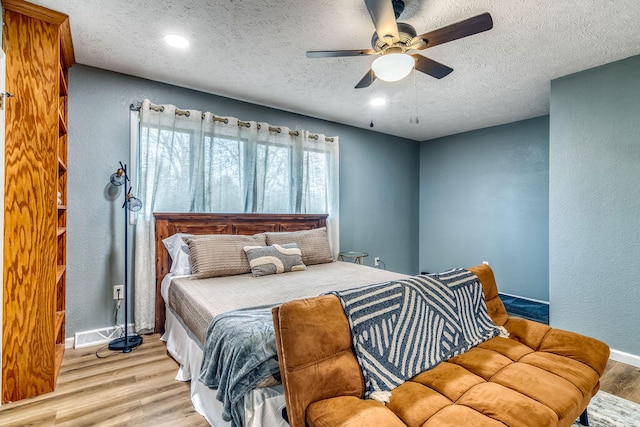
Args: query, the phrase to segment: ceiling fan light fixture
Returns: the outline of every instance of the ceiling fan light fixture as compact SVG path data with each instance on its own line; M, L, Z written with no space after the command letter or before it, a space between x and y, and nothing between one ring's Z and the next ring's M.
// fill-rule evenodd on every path
M411 56L405 53L388 53L379 57L373 62L372 67L376 77L384 81L393 82L401 80L409 75L415 64L415 59Z
M183 49L188 47L190 43L187 39L181 36L174 34L169 34L164 37L165 42L171 46L174 47Z

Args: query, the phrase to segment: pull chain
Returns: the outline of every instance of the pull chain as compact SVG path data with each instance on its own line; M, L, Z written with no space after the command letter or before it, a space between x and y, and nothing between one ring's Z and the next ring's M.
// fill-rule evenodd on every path
M373 118L373 110L374 106L371 103L371 101L369 102L370 116L370 122L369 127L372 128L374 127ZM369 99L371 100L373 95L373 90L371 85L369 86L370 90L370 94Z

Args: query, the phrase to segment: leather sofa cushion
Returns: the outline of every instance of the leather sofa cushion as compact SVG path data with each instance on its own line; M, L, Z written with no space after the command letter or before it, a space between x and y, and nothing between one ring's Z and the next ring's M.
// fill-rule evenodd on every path
M395 389L392 394L393 398L389 403L387 407L399 417L406 424L410 426L420 426L430 418L444 408L451 405L452 401L436 391L416 382L408 381Z
M474 409L484 415L501 422L508 426L555 426L558 418L554 412L543 404L520 393L495 383L487 382L471 389L457 403Z
M599 381L599 376L596 371L575 360L551 353L541 352L534 352L520 359L520 363L528 364L540 368L566 380L572 384L585 396L590 393L593 385Z
M393 427L404 427L405 425L395 414L379 402L372 400L364 400L351 396L341 396L312 403L307 409L307 420L310 425L321 427L333 427L337 426L346 427L376 426Z
M540 368L522 363L514 363L497 373L492 379L492 381L505 387L509 388L543 404L553 410L557 415L557 419L562 419L577 411L577 406L582 400L583 396L579 390L566 380Z
M456 401L466 392L473 387L485 381L482 378L470 372L461 366L450 363L442 363L430 370L422 373L412 379L412 380L436 391L445 396L452 401Z
M426 427L459 427L463 426L484 427L505 427L504 424L491 418L487 417L471 408L465 406L453 405L444 409L426 422L423 426Z
M564 422L580 411L579 405L588 400L597 390L600 374L593 368L575 359L547 352L538 352L517 341L500 337L496 337L461 355L452 358L420 374L393 390L390 402L385 406L371 400L363 400L353 397L338 397L313 403L307 409L307 421L310 426L403 425L419 427L471 425L491 427L495 426L526 427L557 426L559 421ZM369 420L376 420L371 425Z

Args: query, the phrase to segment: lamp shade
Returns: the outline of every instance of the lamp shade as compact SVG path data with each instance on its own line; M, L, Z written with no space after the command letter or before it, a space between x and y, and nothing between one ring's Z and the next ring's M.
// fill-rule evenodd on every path
M111 184L115 186L119 186L124 184L126 180L126 175L124 169L121 167L114 173L110 176L110 180Z
M414 58L407 54L403 53L388 53L377 58L372 64L372 68L377 78L382 80L391 82L398 81L409 75L415 64Z
M140 211L142 207L142 203L141 200L136 197L135 197L129 192L126 197L126 201L125 204L127 208L131 211L135 212Z

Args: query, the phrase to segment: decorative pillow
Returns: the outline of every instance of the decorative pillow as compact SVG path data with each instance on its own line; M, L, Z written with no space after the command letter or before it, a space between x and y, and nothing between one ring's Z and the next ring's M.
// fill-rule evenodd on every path
M266 239L265 234L261 233L252 236L219 234L198 236L189 237L184 239L189 248L189 256L192 268L192 279L200 279L212 277L235 275L249 273L251 269L243 248L246 246L266 246Z
M267 245L291 243L296 243L302 252L302 260L305 265L312 265L316 264L329 263L334 261L328 239L326 227L314 229L291 232L265 232Z
M192 273L191 264L189 260L189 251L188 246L182 238L194 236L192 234L182 233L177 233L163 240L163 243L169 254L172 260L172 264L170 270L170 272L176 275L187 275Z
M251 268L252 275L255 277L273 274L296 271L306 270L306 267L302 260L301 251L296 243L291 243L280 245L276 244L269 246L262 247L258 246L249 246L243 247Z

